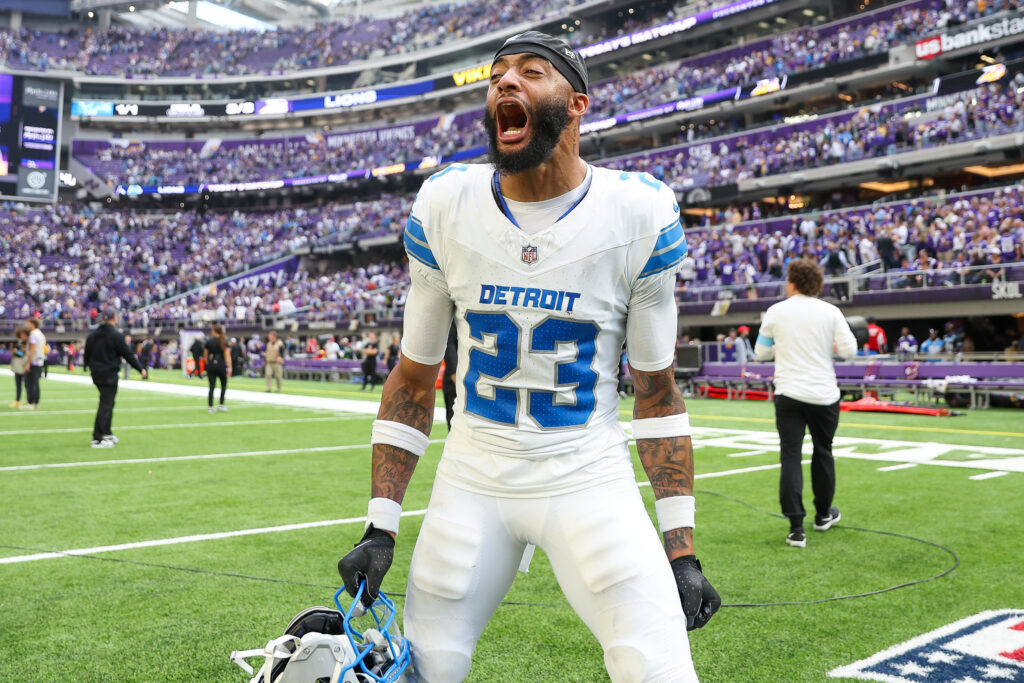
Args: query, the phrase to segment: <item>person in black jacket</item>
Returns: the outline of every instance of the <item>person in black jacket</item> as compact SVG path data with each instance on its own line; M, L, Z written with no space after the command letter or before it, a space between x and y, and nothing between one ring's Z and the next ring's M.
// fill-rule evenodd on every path
M240 375L244 372L245 354L244 345L239 343L236 338L231 337L229 349L232 363L232 372L236 375Z
M228 410L224 403L228 377L232 375L232 362L225 331L223 326L215 323L212 327L212 336L204 343L203 358L206 372L209 382L208 409L210 413L214 412L214 396L217 380L221 382L220 400L217 409L224 411Z
M193 375L201 378L203 373L203 368L201 363L204 353L204 337L200 333L194 340L190 348L190 353L194 362L194 366L192 372L188 374L190 380Z
M372 392L379 380L379 376L377 372L377 366L379 345L376 332L370 332L367 339L364 343L362 349L363 357L362 361L363 383L360 390L364 391L368 383Z
M111 424L121 362L122 358L141 373L143 379L148 379L148 372L125 342L123 334L116 328L117 316L116 311L108 310L103 313L102 322L88 337L85 344L83 370L90 369L93 382L98 389L100 398L94 424L91 448L112 448L119 441L112 433Z

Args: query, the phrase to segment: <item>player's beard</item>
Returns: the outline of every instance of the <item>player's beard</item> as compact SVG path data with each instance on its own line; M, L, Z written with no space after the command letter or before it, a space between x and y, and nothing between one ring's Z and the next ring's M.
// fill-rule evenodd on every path
M509 152L502 151L498 148L496 119L489 109L485 109L484 122L489 139L489 158L500 173L512 175L531 170L551 158L561 138L562 134L569 124L570 119L566 103L563 101L543 103L533 108L528 108L530 127L530 138L525 146L520 150Z

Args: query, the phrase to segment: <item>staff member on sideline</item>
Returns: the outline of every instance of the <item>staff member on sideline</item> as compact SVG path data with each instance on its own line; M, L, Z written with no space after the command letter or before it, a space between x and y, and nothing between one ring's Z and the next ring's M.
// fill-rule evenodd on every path
M780 501L783 514L789 519L791 529L785 541L791 546L806 547L806 538L803 527L805 512L802 500L803 479L801 453L805 430L809 428L813 444L811 472L815 511L814 530L826 531L842 517L833 502L836 481L832 445L839 418L839 392L832 359L834 355L849 359L857 354L857 341L840 310L835 306L816 298L822 292L823 276L816 263L806 259L795 259L787 269L786 299L770 307L765 314L755 346L756 359L764 361L775 357L774 375L776 424L780 439Z
M210 413L214 413L214 394L218 378L221 383L220 397L217 409L225 412L227 408L224 403L228 377L232 375L232 363L225 331L223 326L219 324L214 324L211 329L212 335L205 343L203 349L203 360L209 382L208 409Z
M148 372L128 346L123 335L116 327L117 315L114 310L108 310L103 313L101 324L90 333L85 343L83 369L90 369L93 382L98 389L100 398L94 424L93 438L91 444L91 448L112 448L119 440L113 435L111 426L114 404L118 386L118 377L122 359L140 372L143 379L148 379Z
M36 318L32 317L26 320L26 328L29 332L27 355L29 364L24 377L27 402L20 406L20 410L38 410L40 397L40 379L45 368L46 358L46 339L43 333L39 328L39 322Z
M268 341L266 347L264 372L266 383L266 392L271 393L272 381L276 380L277 392L281 393L282 389L282 385L284 354L284 343L278 339L276 332L270 331L268 337Z

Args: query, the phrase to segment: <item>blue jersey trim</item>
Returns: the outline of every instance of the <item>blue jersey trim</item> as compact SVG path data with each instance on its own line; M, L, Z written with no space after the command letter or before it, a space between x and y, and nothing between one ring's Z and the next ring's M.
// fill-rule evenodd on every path
M414 216L409 217L403 239L405 248L409 256L435 270L440 270L439 266L426 240L426 237L422 225Z
M688 251L688 247L680 221L678 219L661 230L651 256L645 265L639 277L644 278L674 267L678 265L686 255Z
M522 229L512 214L500 189L499 171L495 171L492 178L492 192L500 209L510 222L518 228ZM571 213L588 195L592 182L593 176L593 172L589 172L586 181L587 184L581 196L560 216L556 219L556 223L560 221Z
M772 337L768 337L764 335L759 334L756 341L756 345L759 345L765 347L772 347L774 344L774 340Z

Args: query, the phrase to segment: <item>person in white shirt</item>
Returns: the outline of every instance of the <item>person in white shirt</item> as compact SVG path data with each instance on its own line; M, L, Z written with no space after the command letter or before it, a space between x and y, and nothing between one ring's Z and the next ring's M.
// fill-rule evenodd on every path
M327 360L337 360L340 358L341 348L333 335L324 347Z
M857 341L840 310L835 306L817 298L823 287L823 275L815 262L805 259L797 259L791 262L787 271L786 299L769 307L762 322L755 347L757 360L775 360L774 376L776 423L780 439L780 502L783 513L791 523L786 542L793 547L806 547L806 538L803 528L805 510L802 499L803 478L801 455L805 430L810 429L813 445L811 472L815 511L814 530L825 531L841 518L838 507L833 505L836 482L832 443L838 423L840 394L833 365L833 355L848 359L857 354Z
M39 322L36 318L32 317L25 322L29 333L27 354L29 366L25 375L26 395L27 403L21 406L21 410L38 410L40 397L40 378L43 372L46 359L46 339L43 333L39 328Z

